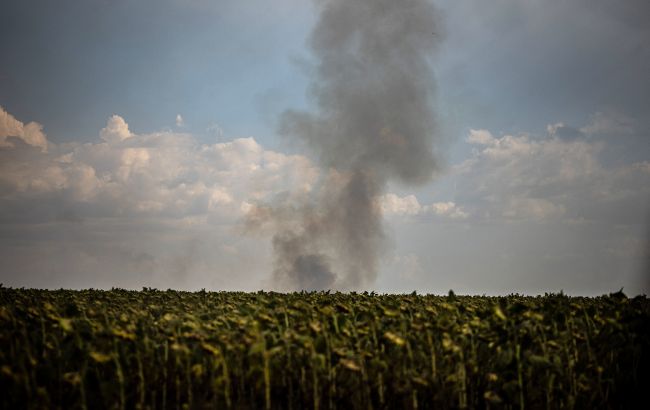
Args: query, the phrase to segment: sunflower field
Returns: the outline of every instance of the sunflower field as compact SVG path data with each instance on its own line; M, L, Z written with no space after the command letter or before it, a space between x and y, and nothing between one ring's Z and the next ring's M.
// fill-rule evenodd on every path
M621 292L594 298L550 294L534 297L515 295L500 297L472 296L399 295L367 293L184 292L169 290L40 290L0 288L0 406L4 409L36 408L85 409L313 409L474 408L538 409L575 408L633 408L646 394L650 377L650 304L645 296L628 298Z

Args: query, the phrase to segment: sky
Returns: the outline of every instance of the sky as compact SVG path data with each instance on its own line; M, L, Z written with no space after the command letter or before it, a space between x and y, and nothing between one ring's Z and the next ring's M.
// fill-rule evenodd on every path
M272 232L248 229L246 219L253 208L282 199L313 196L330 170L316 154L282 133L281 119L286 110L318 111L314 87L318 58L309 40L325 1L127 0L6 0L0 8L0 281L5 286L47 288L157 288L227 290L288 290L273 274ZM641 0L549 0L433 1L437 22L432 28L431 84L435 124L431 131L439 164L430 180L415 184L391 178L373 200L381 211L384 240L373 280L356 287L339 286L340 290L434 293L492 294L560 292L579 295L598 295L623 289L628 294L647 294L650 289L650 22L650 4Z

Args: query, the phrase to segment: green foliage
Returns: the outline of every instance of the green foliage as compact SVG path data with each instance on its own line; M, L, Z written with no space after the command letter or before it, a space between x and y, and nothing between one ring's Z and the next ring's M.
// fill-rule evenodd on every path
M648 386L650 304L645 297L629 299L621 292L597 298L576 298L563 295L490 297L399 295L324 293L228 293L159 291L145 288L141 292L121 290L50 291L0 288L0 404L2 408L163 408L244 408L314 409L344 408L624 408L632 406Z

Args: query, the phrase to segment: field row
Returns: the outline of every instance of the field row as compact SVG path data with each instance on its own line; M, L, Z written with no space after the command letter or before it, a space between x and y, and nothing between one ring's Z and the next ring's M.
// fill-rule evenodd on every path
M647 328L650 305L645 297L630 299L619 293L597 298L574 298L563 295L486 297L314 293L252 293L98 290L74 291L49 291L0 288L0 383L2 408L160 408L279 408L283 409L380 408L629 408L648 386L650 333Z

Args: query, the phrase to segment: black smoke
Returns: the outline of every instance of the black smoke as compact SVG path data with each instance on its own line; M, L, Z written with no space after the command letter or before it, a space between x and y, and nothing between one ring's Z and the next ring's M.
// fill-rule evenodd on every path
M319 0L320 16L309 40L315 62L310 92L317 108L314 112L288 110L280 117L280 133L295 141L302 142L327 172L321 187L302 204L276 204L256 207L249 216L248 223L254 228L264 223L273 225L274 273L275 286L286 290L307 289L358 289L373 283L376 277L379 256L386 243L378 200L390 180L408 184L421 184L430 180L438 167L434 150L436 139L433 103L433 86L432 57L439 39L436 9L427 0Z

